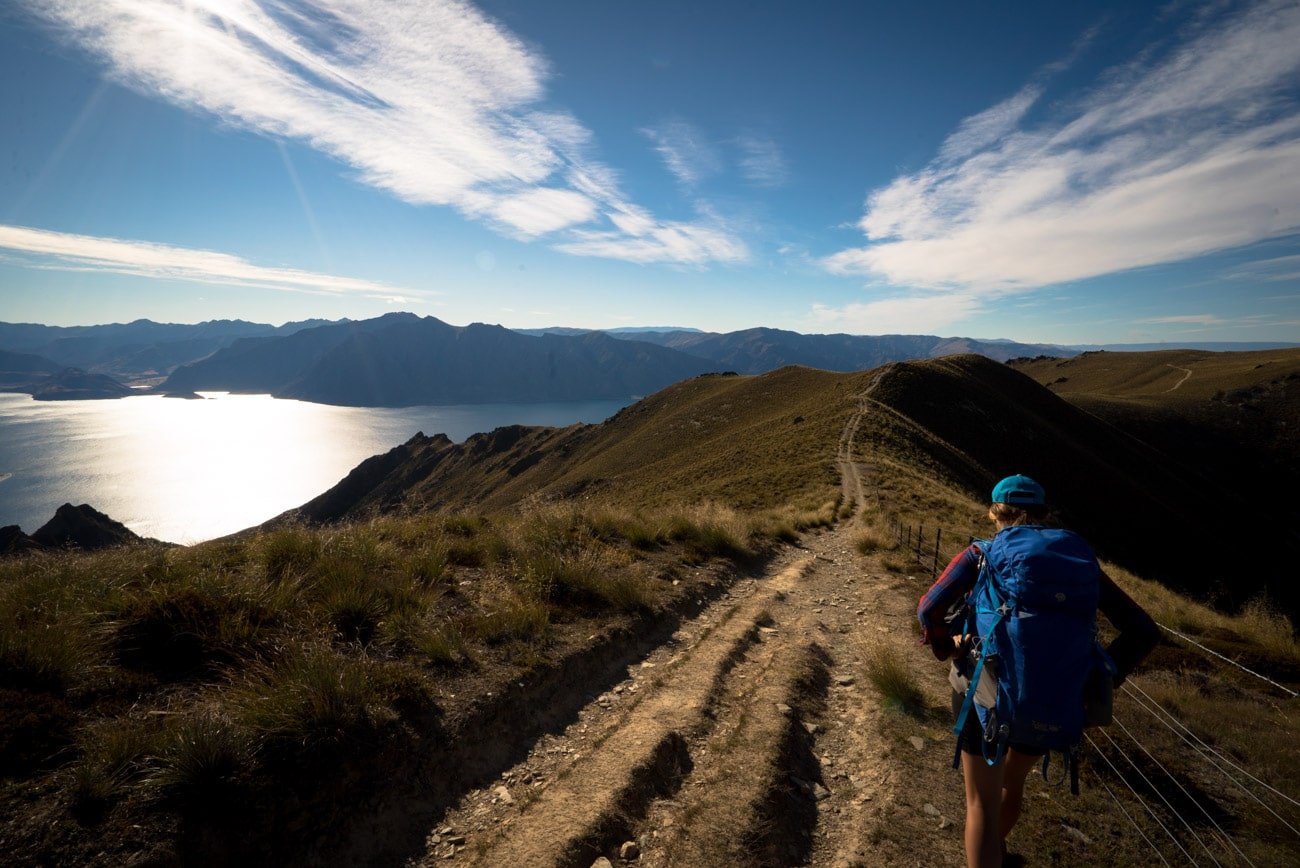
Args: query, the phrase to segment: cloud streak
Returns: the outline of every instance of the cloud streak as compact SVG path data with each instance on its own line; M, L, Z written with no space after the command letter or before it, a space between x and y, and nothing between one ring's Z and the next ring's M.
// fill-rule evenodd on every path
M642 133L649 138L671 174L685 187L693 188L707 177L721 171L722 161L716 149L698 128L681 119L673 119L657 127L643 129Z
M296 2L269 0L48 0L37 8L73 42L104 61L115 79L145 94L261 134L297 140L350 166L360 181L412 204L451 207L509 234L531 240L591 223L629 206L610 183L600 188L601 196L572 182L574 177L613 176L590 156L592 134L572 115L544 107L547 63L499 24L461 0L303 0ZM607 224L598 231L620 234L618 224ZM655 222L661 231L671 231L676 224ZM718 226L697 226L700 231L721 232Z
M859 224L869 243L826 257L824 267L835 273L869 275L888 284L987 297L1194 257L1300 232L1300 104L1296 101L1300 62L1300 5L1271 1L1195 24L1176 46L1151 49L1132 63L1108 71L1091 91L1062 110L1041 106L1044 89L1039 82L959 125L930 164L871 193ZM1032 121L1036 110L1052 119Z
M736 141L740 150L739 167L742 175L753 184L762 187L776 187L786 183L789 174L785 158L779 146L770 138L745 134Z
M11 225L0 225L0 250L12 251L24 265L41 269L83 272L106 272L151 278L335 295L352 294L388 301L410 301L417 297L432 296L432 292L398 288L378 282L300 270L256 265L232 254L138 241L71 234Z

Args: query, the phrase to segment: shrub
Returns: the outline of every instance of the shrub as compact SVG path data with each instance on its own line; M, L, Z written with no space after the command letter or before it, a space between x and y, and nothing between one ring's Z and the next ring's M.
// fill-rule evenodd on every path
M160 586L122 600L117 617L109 624L117 660L125 667L149 672L168 680L177 679L248 654L261 643L263 630L276 619L273 614L234 590L209 583L188 587Z
M231 794L252 764L252 740L248 731L230 720L211 713L201 713L181 718L167 727L161 739L161 750L156 760L155 768L147 783L165 795L197 802L211 801Z
M512 596L504 595L496 604L495 608L482 613L472 619L469 624L469 632L472 637L489 644L498 644L509 641L529 641L543 638L549 626L549 611L544 602L527 596L517 595Z
M430 663L441 666L455 666L467 662L468 658L464 636L456 625L448 623L423 633L415 648L421 653L426 656Z
M900 710L912 714L919 714L924 707L924 696L918 680L911 672L904 657L893 648L882 641L869 646L866 656L866 668L869 680L882 696L886 707Z
M367 662L349 659L323 647L310 647L293 652L273 665L256 667L244 684L234 689L230 698L232 708L236 709L237 721L243 723L275 753L311 752L330 749L371 735L391 714L370 682Z
M264 535L261 541L262 561L268 577L275 582L293 576L303 575L315 565L321 554L321 545L317 534L302 528L292 527L273 531Z

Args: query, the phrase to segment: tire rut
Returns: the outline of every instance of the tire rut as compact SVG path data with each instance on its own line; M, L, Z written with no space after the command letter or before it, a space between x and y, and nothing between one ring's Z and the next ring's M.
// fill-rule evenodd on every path
M641 663L635 676L589 704L563 735L539 741L528 760L502 775L503 784L481 790L462 800L461 807L429 836L429 845L420 864L561 865L578 864L639 812L636 808L644 793L673 787L674 768L687 766L680 756L672 763L664 763L660 757L700 725L731 670L744 658L771 606L798 582L813 560L805 557L764 580L754 582L746 599L719 602L677 633L691 646L683 650L676 641ZM504 803L508 809L495 828L471 840L461 831L475 814L489 814ZM558 751L563 758L537 786L535 770ZM668 768L667 780L654 780L650 770ZM512 781L525 785L519 798L511 790Z

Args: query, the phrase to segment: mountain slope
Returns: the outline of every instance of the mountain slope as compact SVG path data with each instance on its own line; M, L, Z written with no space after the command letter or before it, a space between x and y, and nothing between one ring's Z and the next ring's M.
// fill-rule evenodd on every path
M715 500L748 509L788 508L811 513L836 497L837 477L832 459L839 434L855 405L851 396L860 378L800 368L787 368L759 377L708 375L677 383L623 410L600 425L578 425L563 429L510 426L454 444L443 437L417 437L368 468L364 463L352 477L302 509L301 518L328 520L359 516L375 509L508 509L528 501L575 498L612 501L634 508Z
M394 313L372 320L334 324L305 329L286 336L263 336L241 339L205 359L180 367L159 387L161 391L176 392L207 390L246 392L277 392L305 375L315 363L354 334L384 327L395 322L418 319L412 314Z
M304 328L325 324L322 320L286 323L280 327L237 320L215 320L192 324L159 323L142 319L127 323L64 327L22 323L0 323L0 349L37 354L56 361L59 367L71 366L125 378L163 374L180 365L198 360L242 338L287 335Z
M57 362L34 354L11 352L0 349L0 389L13 389L29 385L61 370L62 366Z
M178 369L161 388L167 391L221 390L267 392L279 396L339 405L367 406L612 399L647 393L711 369L710 363L666 348L615 339L605 334L525 336L501 327L479 324L456 328L432 317L418 318L411 314L390 314L377 319L305 330L283 338L260 338L241 341L203 361Z

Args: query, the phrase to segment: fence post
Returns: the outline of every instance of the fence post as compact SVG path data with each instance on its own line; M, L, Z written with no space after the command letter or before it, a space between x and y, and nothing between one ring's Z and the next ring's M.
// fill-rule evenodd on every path
M916 562L920 564L921 554L921 542L924 531L924 525L922 523L918 525L918 530L915 545L915 554Z
M907 527L907 531L906 536L904 543L904 550L910 549L911 545L911 526L910 523Z
M934 555L934 561L933 576L937 576L940 568L940 550L941 528L937 528Z

